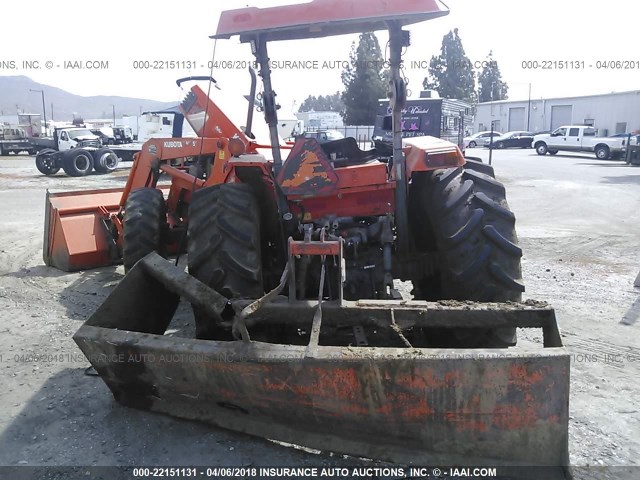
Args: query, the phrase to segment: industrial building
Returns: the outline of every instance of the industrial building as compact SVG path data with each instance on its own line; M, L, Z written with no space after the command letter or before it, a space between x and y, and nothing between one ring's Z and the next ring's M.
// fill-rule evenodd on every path
M640 90L576 97L567 97L518 101L507 100L481 103L477 105L474 126L474 132L491 130L491 123L494 122L494 130L501 132L520 130L535 132L553 130L563 125L577 124L594 126L601 136L633 132L640 129Z
M303 120L305 128L311 130L334 129L339 129L344 127L342 116L338 112L330 111L312 111L308 112L299 112L295 114L298 120Z

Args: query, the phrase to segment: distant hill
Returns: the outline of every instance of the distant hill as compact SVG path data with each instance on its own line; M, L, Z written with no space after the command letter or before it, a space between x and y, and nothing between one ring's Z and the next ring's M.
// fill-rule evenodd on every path
M44 90L46 105L47 119L51 121L51 104L53 103L55 121L72 121L74 112L85 119L112 118L112 105L115 105L116 115L119 119L123 115L138 115L140 111L160 110L176 104L151 100L114 96L94 96L86 97L73 94L59 88L35 82L26 76L0 76L0 115L14 115L18 113L42 113L42 98L38 93L30 92L29 89Z

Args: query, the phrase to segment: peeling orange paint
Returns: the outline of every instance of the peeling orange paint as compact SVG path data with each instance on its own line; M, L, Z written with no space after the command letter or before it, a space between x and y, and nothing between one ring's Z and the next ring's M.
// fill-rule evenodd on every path
M444 377L444 381L446 385L455 387L461 384L461 380L462 374L458 371L450 371L446 373Z
M319 421L323 418L379 421L396 429L426 421L447 424L457 432L487 432L490 428L509 431L534 428L539 421L559 423L560 417L549 412L539 394L548 392L548 385L533 388L545 380L544 370L527 365L512 365L499 371L487 371L470 383L464 371L457 369L435 372L431 369L372 370L361 366L328 367L324 365L305 368L303 374L273 364L220 362L201 364L220 380L220 388L215 391L215 401L237 404L250 411L273 408L275 404L299 413L306 411ZM229 386L235 377L242 388L237 390ZM498 397L486 396L491 391Z
M431 371L420 372L420 375L413 374L411 375L399 375L394 378L398 384L411 390L419 390L423 391L427 388L440 388L446 385L444 381L434 377Z
M423 399L414 404L404 405L400 408L398 413L406 420L422 420L426 418L434 415L435 411L427 404L426 400Z
M311 151L305 151L302 156L298 169L292 177L282 180L281 186L287 188L298 187L313 178L321 179L329 183L331 182L327 173L315 152Z
M516 430L534 426L538 419L537 413L540 409L531 405L525 407L514 405L497 405L493 411L493 425L501 429L508 430Z
M537 370L530 371L529 367L525 365L517 364L509 366L509 383L513 384L522 385L533 385L539 383L543 380L543 375L541 371Z

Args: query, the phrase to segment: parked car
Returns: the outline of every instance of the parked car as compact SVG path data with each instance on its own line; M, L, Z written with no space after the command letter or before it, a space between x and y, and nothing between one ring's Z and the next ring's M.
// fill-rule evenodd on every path
M343 139L344 135L340 132L335 130L321 130L317 131L308 131L303 134L307 138L314 138L320 143L324 143L336 140Z
M513 132L508 132L500 136L493 139L493 148L499 149L506 148L531 148L532 141L534 136L531 132L521 131L511 131ZM490 140L486 140L484 144L485 148L490 146Z
M632 145L636 144L640 144L640 133L618 133L620 134L616 134L609 136L612 138L620 138L620 137L626 140L626 139L630 137L630 141L629 144Z
M478 132L469 136L464 138L464 148L473 148L479 145L484 145L485 140L490 139L492 135L492 131L481 131L483 132ZM495 132L494 130L493 134L494 138L499 136L502 134L499 132Z

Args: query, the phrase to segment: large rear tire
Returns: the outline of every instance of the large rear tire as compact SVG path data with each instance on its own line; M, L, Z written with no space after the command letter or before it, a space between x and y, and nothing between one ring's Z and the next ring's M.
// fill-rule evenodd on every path
M490 176L495 178L495 175L493 166L484 163L480 160L477 160L473 158L465 157L465 164L464 168L468 170L473 170Z
M63 170L70 176L79 177L88 175L93 170L93 157L89 151L82 149L73 149L66 152L63 157Z
M165 235L167 227L166 218L166 204L162 192L154 188L141 188L130 193L125 205L125 211L123 221L123 261L125 272L132 268L137 262L151 252L156 251L162 256L166 255Z
M94 164L94 168L96 172L105 174L112 173L116 169L119 160L117 156L111 149L107 148L102 148L94 152L93 151Z
M264 294L261 253L260 218L258 204L250 186L245 184L224 184L198 190L193 194L189 210L188 237L188 268L191 275L228 298L259 298ZM227 340L231 339L231 332L224 330L210 317L194 307L197 338L208 339Z
M521 277L521 250L517 243L515 228L515 217L509 208L505 198L505 187L488 173L480 172L474 163L470 166L440 170L416 178L418 214L429 219L431 233L440 256L439 298L446 299L491 302L521 301L524 288ZM507 346L515 343L515 328L484 330L473 331L471 336L462 336L463 342L469 346ZM416 289L423 298L432 299L423 287ZM423 231L422 236L416 236L417 243L426 236ZM424 221L414 216L412 222Z
M52 149L44 149L36 155L36 166L38 170L42 173L46 175L53 175L57 173L60 169L56 161L55 156L57 152Z

